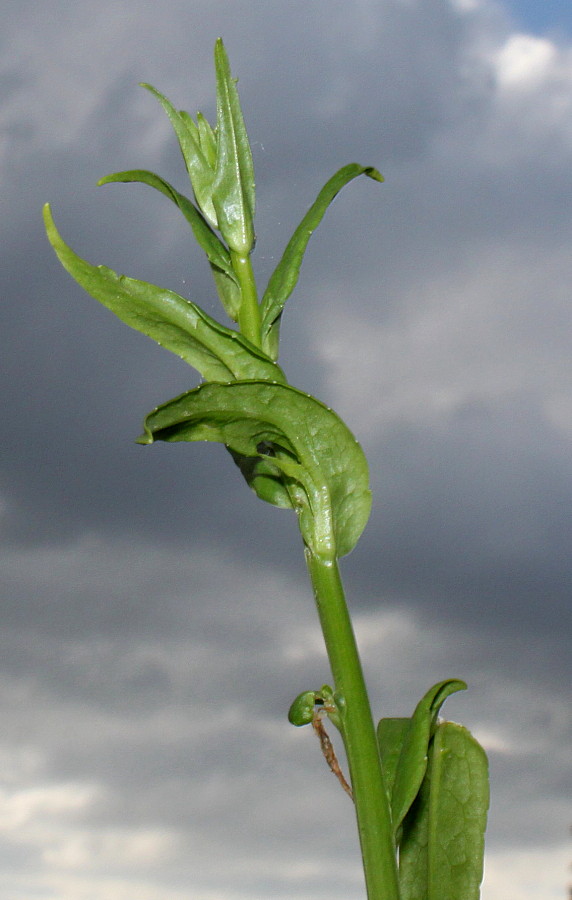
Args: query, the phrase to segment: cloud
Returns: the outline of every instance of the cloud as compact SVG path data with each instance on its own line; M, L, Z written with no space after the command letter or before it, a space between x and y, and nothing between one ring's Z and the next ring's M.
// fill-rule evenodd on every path
M487 860L485 871L485 887L483 891L483 900L489 900L489 890L486 885L492 883L494 892L491 896L505 897L509 896L515 900L532 900L540 896L557 897L562 894L563 886L567 881L567 874L569 867L569 847L564 844L545 853L532 852L528 851L491 854Z
M6 735L26 735L25 744L5 738L3 757L9 785L0 804L4 838L13 860L10 877L23 896L39 883L89 896L114 890L127 899L145 870L149 898L162 889L208 895L210 883L239 898L244 890L272 892L284 897L309 897L311 890L326 891L322 866L334 850L340 869L335 879L341 896L360 889L351 818L344 795L337 792L311 734L290 727L284 716L292 696L327 679L327 667L308 588L238 561L230 572L204 551L190 552L185 559L151 547L91 543L46 551L28 551L12 561L26 572L32 596L36 572L49 571L51 584L44 578L42 604L55 610L70 582L99 612L99 634L74 627L74 615L85 623L86 609L78 599L76 611L63 600L69 627L47 634L30 609L18 626L5 630L2 657ZM538 682L520 686L510 641L487 650L488 640L468 631L428 624L408 611L387 607L356 616L356 628L372 690L373 705L388 714L408 714L418 698L420 686L461 671L471 683L471 693L449 699L447 714L464 719L489 747L493 772L493 838L509 861L522 839L522 826L515 831L513 792L518 785L520 814L529 824L527 841L538 846L537 822L543 821L543 842L550 846L567 827L567 804L559 799L570 763L570 711L564 693L560 700ZM150 628L144 591L128 588L140 602L127 604L118 623L117 581L131 578L135 567L137 580L156 599L161 584L160 619ZM19 873L20 848L37 861ZM225 845L225 875L221 881L217 847ZM502 898L493 876L489 897ZM268 880L268 858L272 858L272 880ZM541 765L549 752L550 771Z
M309 588L242 561L225 570L210 553L193 549L184 558L155 547L90 541L60 549L17 551L7 563L26 572L28 591L20 599L22 619L5 630L1 655L4 717L3 769L7 780L0 806L8 869L15 896L24 896L40 884L90 897L112 888L127 899L144 874L150 899L162 890L208 896L214 884L232 898L248 890L304 899L336 887L341 897L361 890L351 813L345 794L337 791L312 735L287 723L285 713L294 694L327 681L327 666ZM510 639L490 645L490 638L465 628L429 624L412 612L387 605L356 615L356 630L372 691L372 705L386 714L408 714L425 686L448 675L464 674L471 692L448 699L446 715L463 719L488 746L493 774L492 838L494 853L487 898L502 898L500 858L518 861L523 838L545 864L567 828L567 804L560 798L570 764L570 712L565 690L555 693L533 677L521 682ZM46 572L37 602L54 611L63 604L60 628L47 633L32 607L41 571ZM86 594L107 629L86 628ZM64 598L71 583L78 599L76 610ZM120 620L117 582L126 581ZM221 879L218 849L225 845L225 873ZM150 600L161 609L161 618L149 619ZM19 862L23 851L29 856L24 873ZM514 829L515 808L522 825Z

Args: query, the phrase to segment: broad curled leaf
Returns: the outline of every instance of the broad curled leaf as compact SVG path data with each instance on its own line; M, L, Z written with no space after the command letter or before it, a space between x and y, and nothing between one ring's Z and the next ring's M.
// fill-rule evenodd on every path
M465 682L455 679L448 679L433 686L418 703L412 717L408 719L381 720L378 726L378 740L382 756L388 757L388 769L384 771L384 778L390 796L394 833L397 833L420 788L426 770L428 748L440 708L447 697L457 691L466 689ZM383 745L389 741L389 748Z
M155 440L176 441L217 441L225 444L234 455L252 462L250 473L243 471L252 488L264 499L277 505L293 507L297 513L304 541L314 554L326 560L351 552L368 520L371 501L366 460L361 448L349 430L336 414L315 399L287 385L256 381L242 381L229 384L205 384L162 405L147 416L140 443L151 443ZM275 495L258 489L257 479L259 474L275 485Z
M236 332L221 325L190 301L171 291L121 275L104 266L94 266L81 258L64 243L56 228L48 204L44 208L44 218L48 237L63 266L86 291L116 314L122 321L153 339L197 369L205 379L213 381L228 381L253 378L283 382L284 376L279 367L248 341Z
M399 857L399 875L402 900L478 900L483 871L484 839L489 801L488 766L485 752L465 727L451 722L443 722L438 725L430 745L428 767L419 795L404 822Z
M382 182L384 177L374 168L352 163L342 168L332 176L322 189L296 229L286 248L282 257L271 277L261 302L263 350L273 359L278 359L279 330L280 320L284 306L297 283L304 254L311 235L321 222L326 210L337 194L348 182L360 175L364 174L377 181Z

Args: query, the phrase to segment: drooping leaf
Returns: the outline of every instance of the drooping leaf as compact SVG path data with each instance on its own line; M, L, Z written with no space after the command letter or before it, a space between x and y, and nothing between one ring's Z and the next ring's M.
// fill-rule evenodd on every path
M98 181L98 185L121 182L126 183L136 182L146 184L158 190L174 202L181 211L191 226L194 235L198 243L205 253L211 266L218 292L226 312L233 321L237 321L240 304L240 289L232 268L229 251L213 230L203 215L187 197L175 189L169 182L152 172L145 170L129 170L108 175Z
M215 233L202 214L188 198L177 190L163 178L150 171L138 169L114 173L103 177L98 182L98 186L110 183L143 183L155 188L170 199L176 204L190 224L197 241L206 254L210 262L234 278L228 250Z
M419 795L404 821L399 857L399 875L402 900L478 900L483 871L484 839L489 801L488 766L485 752L465 727L451 722L443 722L438 725L430 745L428 767Z
M151 85L144 83L140 84L158 99L167 114L176 133L197 203L208 221L214 228L218 227L217 215L212 200L212 192L214 177L214 171L200 145L199 130L188 113L183 113L177 110L167 98Z
M44 219L48 237L63 266L84 289L130 326L150 337L197 369L205 379L224 381L255 378L276 381L285 380L280 368L266 357L261 351L236 332L221 325L190 301L171 291L121 275L104 266L94 266L81 258L64 243L56 228L48 204L44 208Z
M212 191L212 200L215 208L220 231L230 248L243 257L248 255L253 248L254 238L255 190L253 163L250 145L243 118L236 83L231 74L229 62L222 40L218 39L215 45L215 65L217 85L217 152L216 173Z
M371 501L366 460L361 448L349 430L336 414L315 399L285 384L252 381L227 384L205 384L162 405L147 416L141 443L151 443L155 440L176 441L208 440L221 442L241 458L253 460L249 483L262 498L281 506L291 506L296 510L304 541L315 555L328 560L346 554L353 549L368 519ZM265 477L276 481L276 499L257 490L258 461Z
M354 163L344 167L334 174L322 189L296 229L286 248L282 257L271 277L261 302L263 347L266 353L274 359L278 358L279 329L281 316L286 302L297 283L304 254L311 235L319 225L328 207L340 190L350 181L362 174L382 183L383 177L375 168L362 166Z
M433 686L424 696L417 705L407 729L403 734L403 742L395 770L395 776L392 788L391 803L393 826L396 833L419 791L426 770L428 748L440 708L447 697L457 691L466 689L466 683L457 679L448 679Z

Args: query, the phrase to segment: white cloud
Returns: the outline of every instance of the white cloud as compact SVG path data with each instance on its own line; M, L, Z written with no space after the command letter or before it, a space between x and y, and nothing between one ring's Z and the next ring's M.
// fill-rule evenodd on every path
M481 900L540 900L562 900L569 882L570 846L564 845L541 851L530 848L518 851L492 852L488 854L485 867L485 875Z
M559 46L547 39L525 34L513 34L490 52L489 60L495 85L490 121L485 127L477 145L484 158L493 163L505 165L509 162L533 158L537 153L548 156L545 163L548 170L555 164L566 165L572 148L572 49L566 44ZM542 155L537 165L542 166Z
M544 38L540 38L527 34L512 34L499 51L496 60L496 69L500 90L526 90L537 89L555 69L557 60L557 49L552 42Z
M17 840L29 841L31 835L35 838L40 830L40 842L44 841L49 830L53 828L54 821L83 810L95 800L97 792L93 786L81 784L61 784L59 785L37 785L18 790L4 791L0 794L0 829L5 835ZM31 832L30 823L35 823ZM41 825L47 820L49 825Z
M55 870L75 870L104 872L118 868L130 870L136 873L142 870L153 869L173 862L184 849L180 844L178 836L164 829L150 829L140 828L128 829L107 828L95 833L73 831L60 836L59 840L51 842L52 846L43 842L42 857L47 866Z

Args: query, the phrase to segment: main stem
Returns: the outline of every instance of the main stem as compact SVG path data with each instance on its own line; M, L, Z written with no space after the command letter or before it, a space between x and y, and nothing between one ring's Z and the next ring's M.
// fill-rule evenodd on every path
M355 637L345 598L337 561L330 562L317 558L306 548L306 559L336 690L344 701L340 710L344 743L349 767L365 876L368 900L399 900L396 859L392 831L388 798L384 786L375 729Z
M238 315L238 323L241 334L258 347L261 347L261 323L260 308L258 302L256 284L249 255L242 255L231 250L231 264L238 281L241 292L241 302Z

